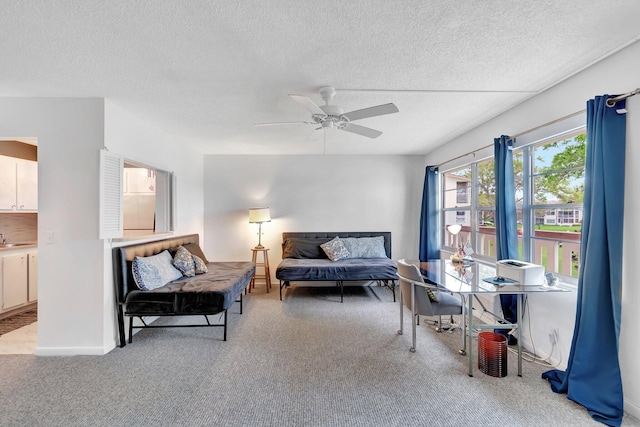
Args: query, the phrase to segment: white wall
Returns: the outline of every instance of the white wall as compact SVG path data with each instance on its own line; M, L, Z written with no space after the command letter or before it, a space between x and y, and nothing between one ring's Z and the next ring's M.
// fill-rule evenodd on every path
M270 206L272 222L263 224L263 245L270 248L269 259L273 276L281 257L281 232L286 231L392 231L392 258L418 259L418 227L424 175L423 158L414 156L223 156L207 155L205 159L205 233L207 240L203 249L209 260L251 260L251 248L258 244L257 225L248 223L248 208L253 207Z
M473 150L492 144L493 139L503 134L516 135L586 108L586 101L597 95L626 93L640 86L637 70L640 66L640 43L636 43L618 53L488 122L427 155L427 164L438 164ZM625 409L636 417L640 417L640 367L636 361L640 346L635 327L640 324L640 313L637 309L640 302L640 292L637 285L637 274L633 268L640 256L640 250L636 242L640 241L640 229L636 220L640 206L640 195L635 184L640 178L640 172L635 163L640 161L640 98L636 96L628 101L625 206L625 232L623 269L622 318L620 342L620 358L625 400ZM561 366L565 367L569 353L575 317L575 292L572 296L536 295L529 298L532 334L537 349L550 350L548 334L550 326L560 326L560 348L563 360Z
M202 233L203 225L202 156L165 134L142 122L113 104L102 99L30 98L0 98L0 136L5 137L35 137L38 141L39 203L38 226L39 283L38 290L38 340L36 355L104 354L115 346L116 340L114 290L112 276L111 249L108 241L98 240L99 151L104 145L128 158L174 172L178 175L178 225L175 234ZM46 244L48 231L54 233L54 244Z
M105 104L105 146L111 151L123 155L126 159L174 173L177 178L177 217L175 235L199 233L202 241L203 217L203 155L188 147L178 139L144 122L112 102L106 99Z

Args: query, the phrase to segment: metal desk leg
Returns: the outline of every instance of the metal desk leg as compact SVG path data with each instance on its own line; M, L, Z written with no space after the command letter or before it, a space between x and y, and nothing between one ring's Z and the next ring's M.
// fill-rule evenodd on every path
M524 294L517 294L517 315L518 347L518 376L522 378L522 331L521 331L523 315L522 310L522 305L523 307L522 301L524 297Z
M397 333L399 334L397 335L402 335L403 333L403 304L402 289L400 286L400 311L399 309L400 315L400 328Z
M463 356L467 354L466 347L467 349L467 334L466 321L465 317L464 308L466 304L466 302L463 294L460 294L461 302L462 302L463 312L461 316L461 328L462 332L461 336L462 342L462 346L460 350L459 348L459 354Z
M473 296L469 294L468 299L468 336L469 340L468 351L468 375L473 378L473 343L472 339L473 329Z

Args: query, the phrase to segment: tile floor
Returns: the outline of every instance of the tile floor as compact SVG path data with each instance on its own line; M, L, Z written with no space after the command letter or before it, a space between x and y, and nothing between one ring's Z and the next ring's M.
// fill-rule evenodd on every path
M34 354L37 343L37 321L31 324L0 336L0 354Z

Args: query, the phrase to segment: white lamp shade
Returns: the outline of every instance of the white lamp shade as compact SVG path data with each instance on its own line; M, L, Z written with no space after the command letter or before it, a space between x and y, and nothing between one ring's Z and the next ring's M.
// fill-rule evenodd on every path
M249 213L249 223L253 223L271 222L270 212L268 206L263 208L250 208Z
M462 226L459 224L452 224L447 227L447 229L451 234L456 235L461 231Z

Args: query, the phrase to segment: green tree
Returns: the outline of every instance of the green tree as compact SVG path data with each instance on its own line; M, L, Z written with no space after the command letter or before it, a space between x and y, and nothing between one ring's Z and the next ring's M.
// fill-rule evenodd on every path
M536 172L541 174L537 177L535 189L536 191L536 199L545 202L548 194L555 196L561 203L577 203L583 201L584 191L584 171L586 148L586 134L583 133L572 138L547 144L543 148L543 150L548 150L552 148L557 148L561 149L553 157L549 165L542 167Z

